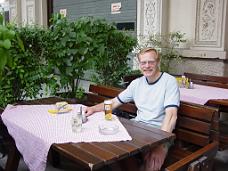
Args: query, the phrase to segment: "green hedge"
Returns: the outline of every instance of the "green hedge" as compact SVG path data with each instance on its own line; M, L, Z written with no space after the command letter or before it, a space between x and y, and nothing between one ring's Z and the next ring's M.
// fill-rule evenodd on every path
M18 37L12 40L12 46L9 51L12 61L12 66L4 66L2 77L0 79L0 106L4 107L8 103L10 103L27 98L35 98L44 83L54 96L61 89L65 89L67 91L77 92L78 82L75 83L75 79L77 80L83 77L86 70L94 70L93 80L98 83L115 86L118 85L122 77L129 69L127 63L128 59L127 55L133 48L136 44L136 39L125 33L117 30L115 26L102 19L98 19L91 17L83 17L72 23L58 14L53 17L52 22L53 23L50 28L44 28L31 26L21 27L13 27L12 29ZM24 47L17 41L23 41Z

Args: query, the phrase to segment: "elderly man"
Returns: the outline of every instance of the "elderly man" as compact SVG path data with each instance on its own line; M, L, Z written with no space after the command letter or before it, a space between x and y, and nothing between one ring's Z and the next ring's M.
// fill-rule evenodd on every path
M178 85L175 78L167 73L160 72L159 66L160 64L160 58L159 54L156 49L150 48L145 48L140 51L138 55L139 65L143 76L132 81L130 85L122 92L115 98L112 99L112 106L114 109L120 106L121 104L133 101L137 107L137 115L134 119L135 121L142 122L150 126L159 128L165 131L170 132L174 129L176 123L177 115L177 110L180 103L180 97ZM169 145L167 143L154 148L149 152L144 155L144 163L141 169L147 171L160 170L168 151ZM98 111L102 111L104 108L104 104L103 103L90 107L86 108L86 115L90 115ZM138 169L134 167L132 168Z

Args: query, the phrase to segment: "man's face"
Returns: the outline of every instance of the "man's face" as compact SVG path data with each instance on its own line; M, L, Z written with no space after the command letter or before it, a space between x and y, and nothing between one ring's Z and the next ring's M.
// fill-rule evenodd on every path
M155 75L159 69L159 61L157 60L157 56L156 52L152 51L148 51L150 52L147 52L139 56L139 63L140 69L144 76L148 77L152 77L155 76Z

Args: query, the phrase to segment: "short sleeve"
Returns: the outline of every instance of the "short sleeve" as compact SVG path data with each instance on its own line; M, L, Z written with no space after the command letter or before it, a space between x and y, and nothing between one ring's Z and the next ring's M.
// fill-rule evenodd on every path
M122 103L127 103L133 101L134 95L134 90L136 85L136 81L134 80L133 80L128 87L117 96L118 100Z
M178 85L176 79L173 77L171 77L168 81L167 83L165 95L164 107L166 108L169 107L179 107L180 103L180 93Z

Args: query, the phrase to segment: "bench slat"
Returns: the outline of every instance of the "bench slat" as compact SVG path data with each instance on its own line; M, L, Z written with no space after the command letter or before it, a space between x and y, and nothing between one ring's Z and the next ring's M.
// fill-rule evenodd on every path
M183 102L182 101L181 106L179 109L178 114L181 115L188 117L196 118L197 119L211 122L212 121L214 116L214 112L218 112L218 111L214 109L212 110L211 111L211 107L204 106L195 104L187 103L188 102Z
M116 97L122 90L123 92L123 89L119 89L114 87L110 87L99 85L93 85L91 84L89 88L89 91L93 93L96 93L102 96L111 97Z
M194 119L185 117L179 116L178 121L179 119L178 126L178 127L183 129L183 128L194 131L200 133L207 135L209 135L211 126L211 124L209 123Z

